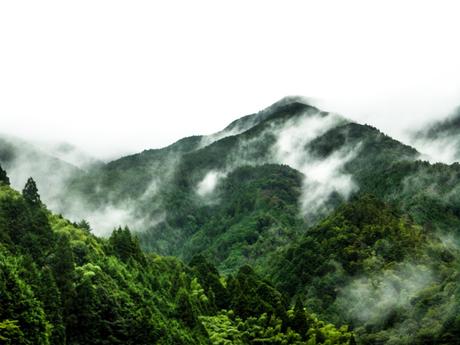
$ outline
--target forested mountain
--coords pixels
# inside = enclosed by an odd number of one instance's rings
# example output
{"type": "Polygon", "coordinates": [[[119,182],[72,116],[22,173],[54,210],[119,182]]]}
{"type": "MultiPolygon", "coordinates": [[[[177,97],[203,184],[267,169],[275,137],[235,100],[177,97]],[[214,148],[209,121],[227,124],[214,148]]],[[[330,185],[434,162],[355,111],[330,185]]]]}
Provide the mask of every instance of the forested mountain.
{"type": "MultiPolygon", "coordinates": [[[[298,98],[287,98],[260,112],[237,120],[217,134],[185,138],[165,148],[145,151],[82,170],[74,168],[55,192],[43,192],[42,201],[50,200],[51,214],[41,201],[29,196],[36,194],[35,183],[28,183],[22,197],[7,186],[6,173],[2,187],[4,212],[0,214],[4,262],[19,284],[26,289],[25,299],[33,299],[41,319],[42,344],[143,343],[250,344],[457,344],[460,340],[460,165],[424,162],[425,154],[388,136],[371,126],[355,123],[339,115],[322,111],[298,98]],[[57,261],[67,263],[68,276],[56,271],[56,255],[70,256],[57,261]],[[40,287],[55,286],[52,299],[40,287]],[[54,282],[45,285],[43,278],[54,282]]],[[[0,319],[6,321],[0,329],[27,340],[22,322],[9,306],[0,319]]],[[[451,122],[433,127],[433,134],[455,129],[451,122]]],[[[40,191],[54,186],[46,181],[37,183],[40,191]]],[[[60,165],[53,170],[56,175],[67,169],[60,165]]],[[[8,165],[1,156],[0,163],[8,165]]]]}
{"type": "Polygon", "coordinates": [[[49,212],[41,201],[34,181],[29,179],[21,195],[8,186],[9,180],[4,170],[0,169],[0,340],[2,344],[86,344],[247,344],[256,342],[269,343],[309,344],[316,343],[347,344],[354,341],[353,335],[346,326],[338,329],[332,325],[318,320],[313,314],[306,312],[300,302],[291,308],[286,298],[268,282],[262,279],[248,266],[241,267],[235,276],[221,277],[216,269],[203,256],[195,256],[188,266],[176,259],[143,253],[135,236],[126,228],[117,228],[107,240],[92,235],[86,222],[75,224],[49,212]]]}
{"type": "Polygon", "coordinates": [[[41,149],[30,142],[9,136],[3,135],[0,138],[0,163],[9,173],[12,185],[17,188],[21,188],[32,174],[39,185],[43,187],[43,196],[49,203],[53,207],[58,206],[54,202],[60,198],[62,186],[66,184],[69,179],[80,174],[82,172],[80,168],[65,161],[41,149]]]}
{"type": "Polygon", "coordinates": [[[413,132],[412,135],[412,141],[426,153],[431,160],[435,160],[450,163],[456,162],[460,160],[460,108],[458,108],[446,118],[438,121],[433,121],[422,128],[413,132]]]}

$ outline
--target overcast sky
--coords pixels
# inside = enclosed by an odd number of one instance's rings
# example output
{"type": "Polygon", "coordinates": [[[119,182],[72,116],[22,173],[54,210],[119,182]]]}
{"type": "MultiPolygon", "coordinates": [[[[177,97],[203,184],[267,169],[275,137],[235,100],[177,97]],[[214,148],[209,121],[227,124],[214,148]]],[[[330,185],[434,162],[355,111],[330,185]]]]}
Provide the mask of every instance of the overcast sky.
{"type": "Polygon", "coordinates": [[[29,139],[66,140],[100,157],[163,146],[184,136],[215,132],[237,117],[260,110],[286,95],[301,95],[315,99],[318,105],[357,120],[373,124],[396,136],[400,136],[403,130],[434,118],[445,116],[460,103],[460,6],[458,1],[253,1],[188,1],[61,1],[18,1],[0,1],[0,131],[29,139]]]}

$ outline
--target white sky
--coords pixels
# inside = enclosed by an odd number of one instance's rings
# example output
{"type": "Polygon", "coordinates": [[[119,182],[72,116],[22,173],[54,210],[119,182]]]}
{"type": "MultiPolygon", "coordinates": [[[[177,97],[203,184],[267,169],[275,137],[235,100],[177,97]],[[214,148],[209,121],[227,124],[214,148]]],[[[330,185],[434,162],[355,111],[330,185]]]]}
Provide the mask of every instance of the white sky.
{"type": "Polygon", "coordinates": [[[161,146],[187,135],[215,132],[236,118],[260,110],[286,95],[302,95],[315,98],[322,107],[377,126],[396,136],[401,135],[402,130],[430,119],[444,116],[460,103],[460,3],[456,1],[263,1],[170,1],[35,1],[0,1],[0,131],[29,139],[66,140],[100,157],[161,146]]]}

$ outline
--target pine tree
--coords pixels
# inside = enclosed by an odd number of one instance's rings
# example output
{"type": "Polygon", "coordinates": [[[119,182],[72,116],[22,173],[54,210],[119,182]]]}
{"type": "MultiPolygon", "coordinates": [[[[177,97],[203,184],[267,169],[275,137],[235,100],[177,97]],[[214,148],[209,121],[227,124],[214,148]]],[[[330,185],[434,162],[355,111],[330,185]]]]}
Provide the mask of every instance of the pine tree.
{"type": "Polygon", "coordinates": [[[5,170],[4,171],[2,167],[1,166],[0,164],[0,184],[3,184],[10,185],[10,181],[5,170]]]}
{"type": "Polygon", "coordinates": [[[75,262],[69,239],[67,235],[61,235],[58,239],[55,252],[51,260],[51,266],[57,287],[58,287],[61,298],[61,304],[65,318],[64,322],[67,323],[73,318],[71,311],[72,305],[75,295],[74,279],[75,271],[75,262]]]}
{"type": "Polygon", "coordinates": [[[32,204],[41,204],[40,196],[38,192],[38,189],[35,182],[31,176],[27,181],[22,193],[23,196],[26,201],[32,204]]]}
{"type": "Polygon", "coordinates": [[[300,299],[301,298],[298,298],[295,305],[293,317],[291,321],[291,328],[301,335],[303,338],[307,332],[309,327],[308,325],[306,316],[303,304],[300,299]]]}
{"type": "Polygon", "coordinates": [[[122,228],[120,227],[112,232],[109,242],[114,250],[114,254],[122,260],[126,262],[130,259],[133,259],[141,263],[145,263],[145,258],[140,247],[137,237],[133,236],[132,235],[128,227],[122,228]]]}
{"type": "Polygon", "coordinates": [[[63,311],[61,303],[61,296],[51,269],[46,265],[42,270],[41,278],[42,282],[38,292],[41,301],[42,301],[48,322],[53,326],[51,332],[51,338],[52,344],[57,345],[65,344],[65,327],[63,321],[63,311]]]}
{"type": "Polygon", "coordinates": [[[193,328],[197,323],[197,318],[194,312],[192,304],[191,304],[189,295],[184,288],[180,288],[177,297],[177,304],[176,311],[179,318],[183,321],[186,326],[193,328]]]}
{"type": "Polygon", "coordinates": [[[76,224],[77,227],[86,231],[89,233],[92,231],[90,224],[86,219],[82,219],[79,223],[76,224]]]}

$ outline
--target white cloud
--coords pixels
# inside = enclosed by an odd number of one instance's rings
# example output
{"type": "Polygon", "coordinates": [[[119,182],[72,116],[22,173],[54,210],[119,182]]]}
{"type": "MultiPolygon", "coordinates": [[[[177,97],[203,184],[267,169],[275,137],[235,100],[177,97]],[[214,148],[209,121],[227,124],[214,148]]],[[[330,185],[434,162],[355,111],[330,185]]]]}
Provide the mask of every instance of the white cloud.
{"type": "Polygon", "coordinates": [[[215,189],[219,181],[226,176],[226,173],[221,172],[212,170],[208,172],[202,180],[198,183],[197,188],[197,194],[202,197],[205,197],[210,196],[215,189]]]}
{"type": "Polygon", "coordinates": [[[396,136],[402,136],[402,130],[420,122],[447,114],[460,102],[460,47],[457,43],[460,26],[457,16],[460,6],[457,1],[387,1],[379,3],[366,1],[245,1],[219,2],[202,0],[157,2],[97,1],[64,2],[56,1],[5,1],[0,4],[0,112],[3,131],[29,139],[68,141],[97,156],[110,157],[117,154],[163,146],[186,135],[216,132],[237,117],[260,110],[285,95],[298,94],[316,98],[321,106],[351,118],[369,122],[396,136]]]}
{"type": "Polygon", "coordinates": [[[358,154],[359,147],[345,148],[339,150],[326,157],[314,157],[308,151],[307,146],[311,141],[325,133],[332,128],[347,121],[333,113],[323,117],[320,113],[311,113],[287,122],[277,131],[277,141],[273,149],[275,158],[279,163],[286,164],[302,172],[305,176],[302,188],[302,194],[300,202],[302,211],[305,216],[313,216],[324,207],[327,200],[335,192],[346,198],[357,189],[351,176],[342,171],[344,165],[358,154]]]}
{"type": "Polygon", "coordinates": [[[404,262],[397,265],[392,269],[386,270],[381,274],[368,277],[362,277],[354,279],[351,283],[344,287],[340,292],[337,303],[345,314],[356,321],[374,324],[383,320],[393,311],[397,308],[405,308],[410,307],[410,300],[434,281],[433,273],[429,268],[423,265],[404,262]]]}

